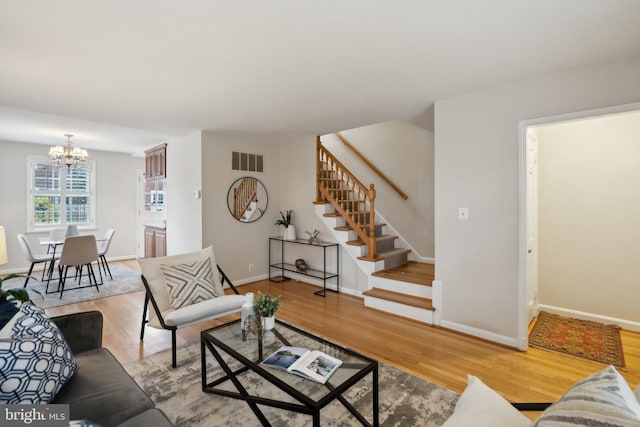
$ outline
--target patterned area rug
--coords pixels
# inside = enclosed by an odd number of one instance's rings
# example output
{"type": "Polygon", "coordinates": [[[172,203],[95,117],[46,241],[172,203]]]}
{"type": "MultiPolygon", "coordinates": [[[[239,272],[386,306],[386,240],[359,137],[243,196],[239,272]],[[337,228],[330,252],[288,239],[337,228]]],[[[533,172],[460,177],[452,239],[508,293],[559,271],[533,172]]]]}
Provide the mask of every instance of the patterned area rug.
{"type": "MultiPolygon", "coordinates": [[[[99,286],[99,293],[94,286],[90,287],[78,288],[77,281],[68,278],[62,298],[58,292],[45,294],[46,282],[40,282],[42,272],[34,273],[28,283],[26,288],[29,292],[33,301],[38,307],[47,308],[96,299],[143,290],[144,287],[140,278],[140,274],[117,262],[110,262],[109,266],[114,280],[103,274],[103,285],[99,286]],[[42,293],[41,297],[31,290],[36,290],[42,293]]],[[[16,278],[6,283],[4,287],[9,288],[22,288],[25,279],[16,278]]],[[[57,289],[58,283],[58,279],[52,280],[49,286],[49,292],[57,289]]],[[[87,277],[83,277],[81,286],[87,286],[89,282],[87,277]]],[[[97,267],[93,267],[98,281],[100,280],[97,267]]]]}
{"type": "MultiPolygon", "coordinates": [[[[204,393],[201,389],[200,342],[194,342],[178,348],[178,368],[170,369],[171,355],[169,350],[164,351],[125,365],[126,370],[151,397],[157,407],[161,409],[176,426],[260,426],[258,420],[245,402],[221,396],[204,393]]],[[[379,414],[380,426],[440,426],[451,414],[458,398],[456,393],[380,362],[379,369],[379,414]]],[[[351,388],[344,395],[371,423],[371,374],[351,388]]],[[[333,402],[321,410],[321,426],[354,426],[361,425],[339,402],[333,402]]],[[[312,424],[309,416],[274,408],[260,406],[272,426],[305,426],[312,424]]],[[[274,398],[284,398],[280,391],[255,374],[248,372],[242,375],[242,383],[250,393],[263,392],[274,398]]],[[[211,378],[217,377],[222,371],[218,365],[209,360],[206,374],[211,378]]]]}
{"type": "Polygon", "coordinates": [[[623,369],[625,364],[619,329],[617,325],[606,325],[591,321],[580,320],[541,311],[529,335],[529,346],[549,350],[605,364],[610,364],[623,369]]]}

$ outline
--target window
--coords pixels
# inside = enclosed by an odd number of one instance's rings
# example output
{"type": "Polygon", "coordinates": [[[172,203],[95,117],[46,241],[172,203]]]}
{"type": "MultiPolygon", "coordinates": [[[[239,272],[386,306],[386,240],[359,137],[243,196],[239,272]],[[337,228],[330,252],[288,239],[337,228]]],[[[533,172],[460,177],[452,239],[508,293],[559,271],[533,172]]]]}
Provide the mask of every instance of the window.
{"type": "Polygon", "coordinates": [[[44,230],[74,224],[82,227],[95,228],[95,161],[87,161],[85,166],[75,167],[57,166],[46,157],[37,157],[29,156],[28,160],[29,182],[28,215],[27,222],[29,231],[44,230]]]}

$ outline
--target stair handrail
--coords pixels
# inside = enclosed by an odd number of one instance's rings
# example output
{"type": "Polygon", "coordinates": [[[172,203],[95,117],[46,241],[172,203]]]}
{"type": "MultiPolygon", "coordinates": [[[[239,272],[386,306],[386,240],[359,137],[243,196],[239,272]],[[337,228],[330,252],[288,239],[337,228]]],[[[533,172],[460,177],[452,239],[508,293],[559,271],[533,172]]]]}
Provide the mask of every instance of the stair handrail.
{"type": "Polygon", "coordinates": [[[234,217],[239,220],[245,215],[246,211],[253,201],[255,201],[257,197],[257,181],[252,178],[243,178],[238,186],[234,190],[234,217]]]}
{"type": "Polygon", "coordinates": [[[404,192],[389,178],[372,163],[340,133],[338,132],[334,134],[350,149],[371,169],[393,188],[400,196],[402,199],[407,200],[409,196],[404,192]]]}
{"type": "Polygon", "coordinates": [[[379,258],[376,252],[375,223],[375,205],[376,191],[373,182],[368,188],[363,184],[331,153],[321,143],[320,136],[317,136],[316,153],[317,167],[316,188],[317,186],[316,203],[327,201],[335,208],[336,212],[344,218],[347,223],[367,246],[368,252],[365,258],[371,260],[378,260],[379,258]],[[346,190],[349,194],[353,193],[353,198],[341,201],[351,208],[348,212],[332,193],[346,190]],[[345,183],[347,189],[338,188],[337,182],[345,183]],[[331,182],[333,185],[327,185],[322,181],[331,182]],[[364,219],[364,215],[368,216],[368,221],[364,219]],[[364,209],[360,208],[364,202],[364,209]],[[333,179],[329,180],[330,175],[333,179]]]}

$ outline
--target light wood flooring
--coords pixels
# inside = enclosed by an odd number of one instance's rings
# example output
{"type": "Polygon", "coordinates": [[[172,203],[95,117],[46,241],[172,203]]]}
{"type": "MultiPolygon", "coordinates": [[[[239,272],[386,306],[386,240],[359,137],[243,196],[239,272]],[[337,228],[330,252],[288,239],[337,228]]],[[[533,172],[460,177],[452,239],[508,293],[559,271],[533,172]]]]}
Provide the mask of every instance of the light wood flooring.
{"type": "MultiPolygon", "coordinates": [[[[317,287],[294,281],[275,283],[264,280],[239,287],[241,293],[260,291],[282,296],[282,305],[276,316],[281,319],[457,392],[461,392],[466,384],[468,374],[473,374],[510,401],[525,402],[554,401],[576,381],[601,369],[603,365],[533,348],[523,352],[445,329],[427,325],[364,307],[362,299],[348,295],[328,292],[326,299],[313,294],[317,287]]],[[[170,332],[147,327],[144,341],[139,340],[141,314],[144,298],[143,291],[47,309],[49,316],[88,310],[101,310],[105,319],[103,343],[123,364],[171,347],[170,332]]],[[[633,389],[640,383],[640,334],[622,330],[622,335],[627,371],[620,371],[633,389]]],[[[234,315],[227,318],[178,330],[178,345],[199,339],[200,330],[239,317],[234,315]]],[[[125,261],[126,266],[138,270],[136,261],[125,261]]],[[[171,357],[167,353],[167,365],[171,357]]],[[[532,419],[537,414],[528,414],[532,419]]]]}

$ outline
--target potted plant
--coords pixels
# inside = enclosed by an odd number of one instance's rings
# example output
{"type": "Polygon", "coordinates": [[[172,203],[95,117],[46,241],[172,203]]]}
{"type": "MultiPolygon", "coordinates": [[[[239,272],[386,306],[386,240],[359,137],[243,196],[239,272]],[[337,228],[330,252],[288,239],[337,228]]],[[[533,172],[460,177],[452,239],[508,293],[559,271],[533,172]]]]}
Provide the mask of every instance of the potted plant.
{"type": "Polygon", "coordinates": [[[263,318],[264,328],[266,330],[274,329],[273,328],[275,324],[275,312],[279,309],[281,301],[281,296],[275,297],[268,294],[263,294],[260,292],[258,292],[258,296],[254,301],[254,308],[255,312],[263,318]]]}
{"type": "Polygon", "coordinates": [[[284,226],[283,237],[286,240],[295,240],[296,238],[295,228],[292,222],[292,216],[293,210],[286,210],[284,214],[281,210],[280,212],[281,218],[277,220],[275,224],[284,226]]]}
{"type": "MultiPolygon", "coordinates": [[[[9,321],[19,310],[16,302],[36,304],[31,299],[26,289],[22,288],[10,289],[6,290],[2,289],[3,282],[16,278],[27,277],[22,275],[12,274],[0,279],[0,305],[7,303],[14,306],[13,308],[5,309],[1,315],[0,313],[0,323],[9,321]]],[[[37,294],[41,295],[40,292],[34,290],[37,294]]]]}
{"type": "MultiPolygon", "coordinates": [[[[4,301],[17,302],[27,302],[35,305],[26,289],[22,288],[9,289],[7,290],[2,289],[3,283],[9,280],[16,278],[24,278],[28,276],[12,274],[3,278],[0,277],[0,302],[4,301]]],[[[35,293],[41,295],[39,291],[34,290],[35,293]]]]}

